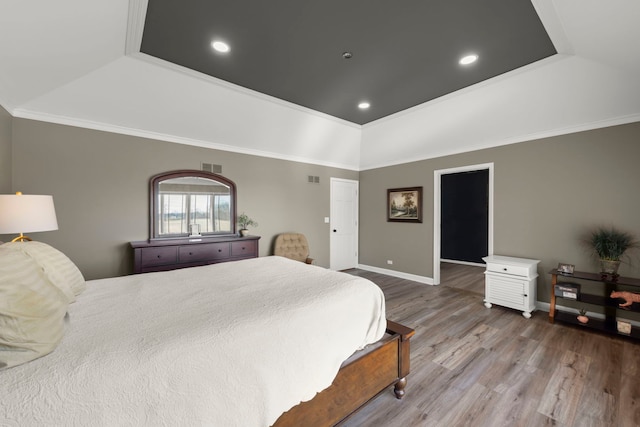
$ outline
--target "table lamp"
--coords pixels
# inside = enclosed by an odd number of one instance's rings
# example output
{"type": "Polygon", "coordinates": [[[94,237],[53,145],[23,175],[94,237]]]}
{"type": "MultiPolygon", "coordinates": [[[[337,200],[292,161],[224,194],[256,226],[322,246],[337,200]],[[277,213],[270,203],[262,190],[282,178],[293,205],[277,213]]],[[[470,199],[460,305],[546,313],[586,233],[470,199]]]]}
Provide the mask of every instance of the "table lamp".
{"type": "Polygon", "coordinates": [[[57,220],[52,195],[23,195],[20,191],[14,195],[0,194],[0,234],[8,234],[19,233],[20,235],[12,240],[12,242],[29,240],[33,240],[22,233],[49,231],[58,229],[57,220]]]}

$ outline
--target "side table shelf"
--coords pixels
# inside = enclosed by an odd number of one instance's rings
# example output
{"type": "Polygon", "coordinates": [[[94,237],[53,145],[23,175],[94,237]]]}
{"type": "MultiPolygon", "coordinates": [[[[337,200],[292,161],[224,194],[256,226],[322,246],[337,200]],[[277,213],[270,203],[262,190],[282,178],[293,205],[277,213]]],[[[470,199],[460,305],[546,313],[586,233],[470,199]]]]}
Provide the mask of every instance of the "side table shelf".
{"type": "Polygon", "coordinates": [[[563,274],[553,269],[548,273],[552,276],[551,285],[551,295],[549,315],[549,322],[552,323],[556,320],[609,333],[640,339],[640,328],[632,326],[630,333],[618,332],[618,320],[623,313],[634,312],[640,312],[640,304],[634,303],[625,309],[618,306],[625,300],[609,297],[612,291],[632,291],[636,287],[640,292],[640,279],[619,276],[615,277],[594,273],[576,271],[572,274],[563,274]],[[555,294],[556,285],[568,280],[574,280],[600,283],[604,286],[600,295],[586,292],[579,292],[576,299],[568,298],[568,300],[604,308],[604,319],[590,318],[587,324],[583,324],[577,321],[576,314],[556,307],[557,298],[563,298],[555,294]]]}
{"type": "Polygon", "coordinates": [[[568,323],[613,334],[615,334],[640,339],[640,328],[632,328],[630,334],[619,333],[617,329],[617,324],[615,320],[605,319],[598,319],[590,318],[588,323],[585,325],[577,321],[575,314],[562,311],[556,311],[555,319],[565,323],[568,323]]]}

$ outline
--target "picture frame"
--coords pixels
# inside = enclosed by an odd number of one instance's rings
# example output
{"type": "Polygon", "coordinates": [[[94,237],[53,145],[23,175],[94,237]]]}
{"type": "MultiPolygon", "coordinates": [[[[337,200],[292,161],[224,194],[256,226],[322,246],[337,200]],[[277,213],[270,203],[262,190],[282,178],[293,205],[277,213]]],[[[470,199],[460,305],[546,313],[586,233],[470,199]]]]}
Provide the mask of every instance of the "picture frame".
{"type": "Polygon", "coordinates": [[[387,189],[387,222],[422,223],[423,211],[422,207],[423,191],[423,187],[407,187],[403,188],[387,189]]]}
{"type": "Polygon", "coordinates": [[[557,269],[558,272],[562,274],[572,275],[574,272],[575,265],[569,264],[559,263],[557,269]]]}

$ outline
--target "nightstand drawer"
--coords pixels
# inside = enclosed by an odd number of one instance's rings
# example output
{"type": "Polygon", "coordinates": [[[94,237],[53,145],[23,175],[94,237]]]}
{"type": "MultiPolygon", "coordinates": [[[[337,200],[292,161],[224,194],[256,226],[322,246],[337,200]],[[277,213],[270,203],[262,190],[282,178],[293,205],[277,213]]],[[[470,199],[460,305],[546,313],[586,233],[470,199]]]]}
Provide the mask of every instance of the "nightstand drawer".
{"type": "Polygon", "coordinates": [[[486,266],[487,271],[500,273],[507,274],[524,277],[528,277],[530,272],[528,267],[510,265],[506,264],[498,263],[487,263],[487,268],[486,266]]]}
{"type": "Polygon", "coordinates": [[[201,244],[185,246],[179,246],[179,262],[182,263],[198,262],[199,261],[224,259],[229,257],[229,243],[216,243],[212,244],[201,244]]]}
{"type": "Polygon", "coordinates": [[[519,258],[496,255],[492,255],[483,258],[486,264],[486,271],[528,278],[532,278],[537,277],[537,265],[540,260],[534,260],[519,258]]]}
{"type": "Polygon", "coordinates": [[[141,264],[142,268],[176,263],[177,259],[177,247],[153,247],[151,248],[145,248],[141,250],[141,264]]]}
{"type": "Polygon", "coordinates": [[[231,242],[231,256],[234,257],[251,257],[249,256],[257,257],[257,241],[253,240],[249,240],[245,241],[231,242]]]}

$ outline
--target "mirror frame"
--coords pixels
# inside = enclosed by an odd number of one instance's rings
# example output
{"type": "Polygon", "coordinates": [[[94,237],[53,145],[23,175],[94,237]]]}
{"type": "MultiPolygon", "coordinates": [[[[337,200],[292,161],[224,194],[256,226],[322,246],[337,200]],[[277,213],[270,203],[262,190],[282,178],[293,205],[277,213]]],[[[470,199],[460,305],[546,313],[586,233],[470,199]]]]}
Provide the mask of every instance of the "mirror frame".
{"type": "Polygon", "coordinates": [[[236,211],[237,213],[236,187],[235,183],[229,179],[221,175],[214,173],[198,170],[176,170],[155,175],[151,178],[149,191],[150,199],[150,240],[181,239],[188,238],[188,235],[172,236],[157,236],[156,218],[159,211],[158,206],[159,183],[163,180],[186,177],[192,177],[203,178],[217,181],[229,187],[231,199],[230,205],[231,231],[227,232],[202,234],[199,238],[206,238],[230,236],[236,235],[236,211]]]}

